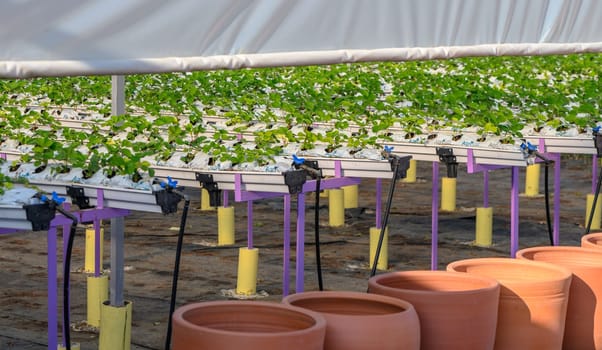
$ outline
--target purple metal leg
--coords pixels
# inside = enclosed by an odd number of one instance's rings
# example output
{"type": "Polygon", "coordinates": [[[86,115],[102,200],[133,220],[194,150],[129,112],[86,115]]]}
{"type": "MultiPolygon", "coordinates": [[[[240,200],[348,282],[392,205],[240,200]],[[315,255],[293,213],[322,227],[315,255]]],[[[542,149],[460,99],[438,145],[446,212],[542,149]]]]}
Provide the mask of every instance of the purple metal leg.
{"type": "Polygon", "coordinates": [[[432,227],[431,250],[431,270],[438,270],[438,218],[439,196],[439,162],[433,162],[432,175],[432,219],[431,223],[432,227]]]}
{"type": "Polygon", "coordinates": [[[222,199],[223,207],[228,207],[229,192],[226,190],[225,189],[222,193],[222,199]]]}
{"type": "MultiPolygon", "coordinates": [[[[70,225],[63,225],[63,267],[67,261],[67,250],[68,242],[70,238],[70,225]]],[[[67,292],[68,297],[67,301],[67,305],[63,305],[63,309],[69,310],[70,306],[70,291],[68,286],[66,293],[67,292]]],[[[62,341],[65,347],[66,332],[67,328],[71,326],[63,324],[62,331],[63,340],[62,341]]],[[[64,279],[68,277],[63,275],[62,278],[64,279]]]]}
{"type": "Polygon", "coordinates": [[[484,170],[483,175],[484,182],[483,199],[483,206],[484,208],[488,208],[489,206],[489,199],[488,195],[489,189],[489,172],[488,170],[484,170]]]}
{"type": "Polygon", "coordinates": [[[93,224],[95,232],[95,256],[94,277],[100,277],[102,270],[102,264],[103,258],[101,255],[101,247],[103,243],[101,239],[101,234],[100,220],[94,220],[93,224]]]}
{"type": "Polygon", "coordinates": [[[248,219],[247,232],[247,247],[250,249],[254,248],[253,247],[253,201],[248,201],[247,204],[247,215],[248,219]]]}
{"type": "Polygon", "coordinates": [[[382,206],[382,179],[378,178],[376,180],[376,209],[375,207],[376,213],[375,212],[376,221],[376,228],[379,229],[381,228],[382,206]]]}
{"type": "Polygon", "coordinates": [[[559,234],[560,236],[560,185],[561,155],[557,152],[554,156],[554,212],[553,235],[554,245],[559,245],[560,239],[559,234]]]}
{"type": "Polygon", "coordinates": [[[48,278],[48,311],[47,309],[48,317],[48,349],[54,350],[57,349],[58,340],[57,329],[57,253],[56,255],[57,247],[57,241],[56,226],[51,226],[47,232],[47,256],[48,278]]]}
{"type": "Polygon", "coordinates": [[[518,221],[519,213],[519,171],[518,167],[513,166],[511,170],[512,171],[511,184],[511,236],[510,249],[511,257],[514,258],[518,249],[519,243],[519,219],[518,221]]]}
{"type": "Polygon", "coordinates": [[[296,293],[303,292],[304,288],[304,243],[305,221],[305,194],[299,192],[297,202],[297,219],[296,226],[297,224],[296,259],[296,293]]]}
{"type": "Polygon", "coordinates": [[[291,198],[290,194],[285,194],[283,200],[284,198],[284,214],[283,247],[283,291],[282,293],[284,297],[289,294],[290,263],[290,222],[291,202],[291,198]]]}

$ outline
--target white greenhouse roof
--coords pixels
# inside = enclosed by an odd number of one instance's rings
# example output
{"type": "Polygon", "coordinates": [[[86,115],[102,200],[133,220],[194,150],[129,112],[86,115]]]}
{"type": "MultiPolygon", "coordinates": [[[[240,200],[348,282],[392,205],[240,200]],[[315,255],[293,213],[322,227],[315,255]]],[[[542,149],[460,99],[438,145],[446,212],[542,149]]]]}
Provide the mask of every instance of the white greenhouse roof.
{"type": "Polygon", "coordinates": [[[420,60],[469,56],[526,55],[602,52],[602,1],[594,0],[329,0],[100,0],[93,1],[57,0],[50,1],[5,0],[0,3],[0,78],[18,78],[48,76],[146,73],[295,65],[309,65],[351,62],[420,60]]]}

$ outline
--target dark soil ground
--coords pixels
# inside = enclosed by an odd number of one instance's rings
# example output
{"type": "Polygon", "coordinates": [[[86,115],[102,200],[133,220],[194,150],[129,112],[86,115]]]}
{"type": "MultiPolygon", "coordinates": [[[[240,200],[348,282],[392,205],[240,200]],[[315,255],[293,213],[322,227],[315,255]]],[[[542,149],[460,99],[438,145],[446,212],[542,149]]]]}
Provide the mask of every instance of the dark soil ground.
{"type": "MultiPolygon", "coordinates": [[[[126,218],[125,275],[125,298],[133,302],[132,349],[163,349],[168,315],[172,273],[180,212],[173,216],[135,212],[126,218]]],[[[47,325],[46,237],[45,232],[25,232],[0,236],[0,349],[47,349],[47,325]]],[[[192,189],[193,201],[186,229],[178,295],[178,305],[200,301],[228,299],[224,292],[236,288],[238,248],[246,245],[247,216],[246,203],[236,203],[236,242],[235,246],[217,247],[217,220],[215,211],[200,211],[199,189],[192,189]]],[[[475,207],[482,204],[482,174],[466,174],[465,167],[459,166],[457,209],[454,213],[439,213],[439,269],[444,269],[448,263],[460,259],[475,257],[510,256],[510,169],[498,170],[490,173],[490,205],[494,207],[493,246],[485,248],[474,246],[475,207]]],[[[347,210],[345,227],[329,228],[327,201],[322,199],[320,228],[324,285],[327,290],[366,291],[368,278],[369,228],[375,224],[375,180],[364,179],[360,187],[360,208],[347,210]]],[[[395,193],[389,227],[389,271],[421,269],[430,269],[431,251],[431,164],[419,162],[417,183],[400,183],[395,193]]],[[[279,301],[282,296],[282,241],[283,199],[271,199],[254,202],[254,241],[260,252],[257,288],[266,300],[279,301]]],[[[591,192],[591,157],[563,158],[561,182],[561,245],[578,245],[584,230],[586,194],[591,192]]],[[[520,197],[520,247],[549,244],[543,197],[530,198],[520,197]]],[[[86,275],[81,272],[84,262],[84,235],[81,227],[75,240],[72,280],[72,321],[76,323],[86,320],[86,275]]],[[[305,290],[318,290],[314,250],[312,196],[307,199],[305,262],[305,290]]],[[[81,349],[98,349],[98,333],[88,330],[72,331],[72,340],[81,343],[81,349]]],[[[290,290],[294,293],[294,225],[293,221],[290,290]]],[[[110,224],[105,226],[105,267],[108,268],[110,224]]],[[[521,171],[521,193],[524,189],[524,171],[521,171]]],[[[389,180],[384,180],[383,193],[388,190],[389,180]]]]}

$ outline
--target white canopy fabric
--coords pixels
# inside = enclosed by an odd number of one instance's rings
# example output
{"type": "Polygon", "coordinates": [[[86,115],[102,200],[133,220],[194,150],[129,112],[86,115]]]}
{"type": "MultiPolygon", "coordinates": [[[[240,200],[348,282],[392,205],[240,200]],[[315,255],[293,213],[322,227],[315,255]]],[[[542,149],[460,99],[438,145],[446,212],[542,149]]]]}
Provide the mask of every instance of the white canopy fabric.
{"type": "Polygon", "coordinates": [[[19,78],[49,76],[146,73],[276,66],[329,64],[349,62],[421,60],[469,56],[526,55],[602,52],[602,1],[598,0],[168,0],[59,0],[45,1],[23,0],[2,0],[0,6],[0,78],[19,78]]]}

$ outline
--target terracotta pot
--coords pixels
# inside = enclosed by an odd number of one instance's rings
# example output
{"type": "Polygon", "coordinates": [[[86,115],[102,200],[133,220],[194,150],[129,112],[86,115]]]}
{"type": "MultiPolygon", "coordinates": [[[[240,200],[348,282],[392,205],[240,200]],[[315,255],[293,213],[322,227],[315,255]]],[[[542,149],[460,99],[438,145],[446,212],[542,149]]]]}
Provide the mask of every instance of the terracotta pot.
{"type": "Polygon", "coordinates": [[[496,328],[499,291],[500,287],[497,281],[489,278],[460,273],[441,271],[406,271],[381,274],[371,278],[369,282],[369,292],[384,295],[392,296],[407,301],[413,305],[419,315],[421,330],[421,350],[471,350],[482,350],[493,349],[496,328]]]}
{"type": "Polygon", "coordinates": [[[598,232],[596,233],[592,233],[585,235],[581,238],[581,247],[588,248],[598,249],[602,249],[602,232],[598,232]]]}
{"type": "Polygon", "coordinates": [[[480,258],[456,261],[448,265],[447,270],[489,277],[497,280],[501,284],[495,346],[495,350],[513,350],[519,348],[525,350],[545,350],[561,349],[564,332],[570,285],[572,274],[569,270],[552,264],[508,258],[480,258]]]}
{"type": "Polygon", "coordinates": [[[304,309],[278,303],[251,301],[213,301],[186,305],[177,309],[173,315],[172,350],[204,349],[219,350],[244,349],[248,350],[283,349],[290,350],[323,349],[326,326],[326,321],[320,314],[304,309]]]}
{"type": "Polygon", "coordinates": [[[319,312],[325,317],[327,323],[324,350],[391,350],[395,349],[420,350],[420,324],[414,307],[408,302],[394,298],[380,295],[355,292],[345,292],[329,291],[327,292],[307,292],[289,295],[283,299],[283,303],[319,312]]]}
{"type": "Polygon", "coordinates": [[[547,262],[568,268],[573,274],[570,290],[563,346],[565,350],[594,349],[602,349],[602,301],[602,255],[598,250],[576,247],[552,246],[522,249],[517,252],[517,258],[547,262]]]}

